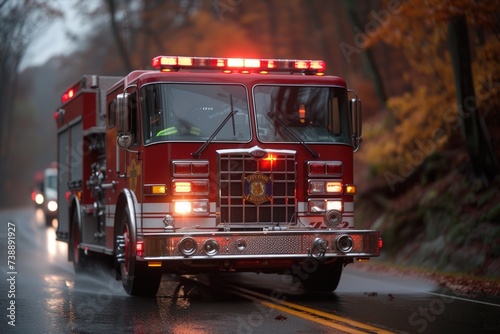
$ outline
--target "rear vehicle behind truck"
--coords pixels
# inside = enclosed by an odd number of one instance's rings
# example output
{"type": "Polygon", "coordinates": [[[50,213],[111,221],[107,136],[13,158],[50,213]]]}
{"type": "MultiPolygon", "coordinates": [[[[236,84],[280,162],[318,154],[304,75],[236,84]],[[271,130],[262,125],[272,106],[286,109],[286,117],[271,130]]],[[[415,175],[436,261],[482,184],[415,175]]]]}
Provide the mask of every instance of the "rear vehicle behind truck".
{"type": "Polygon", "coordinates": [[[43,211],[46,225],[51,227],[53,220],[58,218],[58,202],[57,198],[58,194],[57,181],[57,168],[51,167],[43,170],[35,174],[35,185],[32,191],[31,196],[33,202],[35,206],[43,211]]]}

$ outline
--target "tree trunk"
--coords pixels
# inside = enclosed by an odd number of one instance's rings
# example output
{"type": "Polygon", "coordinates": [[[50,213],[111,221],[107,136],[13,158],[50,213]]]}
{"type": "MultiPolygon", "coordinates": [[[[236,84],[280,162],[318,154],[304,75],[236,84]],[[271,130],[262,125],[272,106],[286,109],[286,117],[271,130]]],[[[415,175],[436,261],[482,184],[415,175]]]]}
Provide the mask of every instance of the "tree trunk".
{"type": "MultiPolygon", "coordinates": [[[[111,23],[111,27],[113,35],[117,44],[118,50],[123,62],[126,73],[132,71],[132,68],[130,60],[129,51],[127,47],[128,31],[126,31],[127,36],[125,42],[123,40],[120,33],[116,19],[116,8],[114,0],[107,0],[107,2],[111,23]]],[[[129,24],[126,21],[125,24],[129,24]]],[[[125,21],[127,19],[125,16],[125,21]]]]}
{"type": "Polygon", "coordinates": [[[450,51],[453,67],[455,82],[457,103],[461,122],[461,131],[471,162],[475,178],[481,179],[485,185],[491,181],[497,172],[498,165],[491,144],[486,138],[488,138],[487,129],[481,127],[480,118],[477,108],[477,99],[475,95],[471,65],[471,60],[467,24],[465,16],[457,16],[450,19],[448,30],[448,35],[450,51]]]}
{"type": "MultiPolygon", "coordinates": [[[[387,96],[384,88],[383,81],[376,65],[374,57],[371,49],[364,49],[361,55],[364,62],[367,70],[374,86],[375,92],[380,103],[382,108],[386,106],[387,96]]],[[[361,29],[363,26],[360,21],[357,14],[356,9],[356,2],[351,0],[343,0],[343,4],[347,12],[349,20],[354,28],[356,27],[361,29]]]]}

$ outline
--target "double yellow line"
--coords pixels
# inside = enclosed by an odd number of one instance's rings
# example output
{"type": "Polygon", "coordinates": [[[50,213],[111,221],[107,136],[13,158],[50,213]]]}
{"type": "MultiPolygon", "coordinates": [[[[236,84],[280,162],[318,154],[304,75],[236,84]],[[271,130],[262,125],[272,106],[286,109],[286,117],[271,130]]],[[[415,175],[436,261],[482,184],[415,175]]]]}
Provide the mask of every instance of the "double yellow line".
{"type": "Polygon", "coordinates": [[[316,323],[348,333],[379,333],[383,334],[392,332],[385,330],[359,322],[314,309],[275,298],[243,288],[233,286],[229,287],[225,287],[235,294],[258,303],[267,307],[275,309],[316,323]]]}

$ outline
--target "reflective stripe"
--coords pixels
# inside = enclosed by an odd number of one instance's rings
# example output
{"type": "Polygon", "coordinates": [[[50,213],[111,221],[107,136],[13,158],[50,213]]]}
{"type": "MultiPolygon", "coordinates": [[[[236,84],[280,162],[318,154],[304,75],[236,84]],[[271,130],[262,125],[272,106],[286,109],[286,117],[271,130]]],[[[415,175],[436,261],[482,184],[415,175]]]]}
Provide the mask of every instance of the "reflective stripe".
{"type": "Polygon", "coordinates": [[[178,133],[178,129],[177,131],[176,127],[170,127],[159,131],[156,135],[157,136],[162,136],[176,134],[178,133]]]}
{"type": "MultiPolygon", "coordinates": [[[[177,128],[175,127],[170,127],[159,131],[156,135],[157,136],[164,136],[168,135],[179,134],[179,132],[177,128]]],[[[201,134],[201,130],[199,128],[195,127],[191,127],[190,132],[188,132],[192,135],[198,136],[201,134]]]]}

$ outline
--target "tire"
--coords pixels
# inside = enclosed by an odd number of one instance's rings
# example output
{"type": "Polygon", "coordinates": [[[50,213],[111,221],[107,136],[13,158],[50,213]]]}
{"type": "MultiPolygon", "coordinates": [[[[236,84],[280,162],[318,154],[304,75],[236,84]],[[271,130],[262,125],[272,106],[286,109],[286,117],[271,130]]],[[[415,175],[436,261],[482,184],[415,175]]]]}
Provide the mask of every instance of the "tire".
{"type": "Polygon", "coordinates": [[[148,267],[146,262],[136,261],[135,244],[135,236],[131,229],[130,215],[127,209],[123,216],[120,232],[123,239],[122,253],[124,256],[121,262],[116,259],[117,262],[120,262],[120,271],[123,287],[129,295],[151,297],[156,295],[161,281],[162,271],[157,268],[153,269],[148,267]]]}
{"type": "Polygon", "coordinates": [[[70,246],[72,251],[72,260],[75,272],[78,273],[86,272],[88,269],[88,259],[83,249],[79,248],[80,242],[81,242],[80,237],[80,231],[78,221],[78,216],[77,211],[78,210],[74,209],[72,215],[71,223],[72,229],[70,246]]]}
{"type": "Polygon", "coordinates": [[[313,271],[299,278],[302,283],[303,287],[308,291],[313,292],[333,292],[337,287],[339,283],[342,273],[343,267],[343,262],[339,261],[335,261],[334,263],[326,264],[318,262],[318,267],[313,271]]]}

